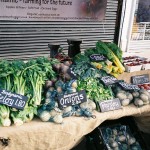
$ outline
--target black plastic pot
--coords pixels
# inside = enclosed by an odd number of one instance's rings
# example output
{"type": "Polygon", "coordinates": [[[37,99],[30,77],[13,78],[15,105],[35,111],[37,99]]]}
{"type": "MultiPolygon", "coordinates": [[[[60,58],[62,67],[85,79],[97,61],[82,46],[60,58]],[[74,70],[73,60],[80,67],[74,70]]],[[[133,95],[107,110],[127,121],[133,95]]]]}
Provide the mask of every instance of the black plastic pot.
{"type": "Polygon", "coordinates": [[[52,44],[48,44],[48,46],[50,49],[50,57],[53,58],[58,54],[58,51],[60,47],[60,44],[56,44],[54,43],[52,44]]]}
{"type": "Polygon", "coordinates": [[[80,45],[82,42],[82,40],[80,39],[67,39],[68,47],[68,56],[72,58],[73,57],[77,54],[81,52],[80,49],[80,45]]]}

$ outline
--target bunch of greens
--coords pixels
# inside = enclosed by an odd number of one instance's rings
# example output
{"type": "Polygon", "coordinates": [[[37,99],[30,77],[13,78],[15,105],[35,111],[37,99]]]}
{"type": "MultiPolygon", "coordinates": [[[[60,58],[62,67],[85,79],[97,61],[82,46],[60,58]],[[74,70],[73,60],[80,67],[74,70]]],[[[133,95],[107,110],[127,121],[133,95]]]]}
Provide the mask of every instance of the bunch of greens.
{"type": "Polygon", "coordinates": [[[78,78],[82,79],[91,78],[100,78],[107,75],[107,73],[103,70],[99,70],[93,67],[90,63],[85,62],[81,62],[79,63],[78,63],[74,65],[71,66],[73,67],[71,67],[73,71],[78,77],[78,78]]]}
{"type": "MultiPolygon", "coordinates": [[[[6,113],[10,114],[7,118],[11,117],[13,121],[16,125],[20,125],[24,122],[27,122],[33,119],[34,115],[37,111],[38,106],[40,105],[42,100],[43,86],[46,80],[48,80],[56,77],[56,73],[52,70],[52,65],[59,62],[55,59],[53,59],[49,60],[49,59],[44,57],[40,57],[40,58],[30,60],[26,63],[20,60],[15,60],[11,61],[3,60],[0,61],[0,89],[4,89],[15,93],[23,95],[28,97],[28,101],[23,111],[12,108],[10,108],[6,106],[0,105],[0,116],[1,116],[6,113]]],[[[4,120],[2,116],[1,123],[4,127],[4,120]]]]}
{"type": "Polygon", "coordinates": [[[87,99],[88,98],[95,101],[99,101],[111,99],[114,97],[111,87],[107,86],[107,87],[102,84],[101,84],[99,80],[94,78],[88,78],[84,80],[78,80],[78,85],[77,89],[80,90],[85,90],[87,95],[87,99]]]}
{"type": "Polygon", "coordinates": [[[90,49],[88,49],[84,52],[87,57],[88,57],[93,54],[101,54],[105,56],[106,56],[109,61],[113,62],[114,65],[118,67],[118,73],[122,73],[126,70],[125,69],[122,64],[121,62],[122,60],[122,52],[118,47],[114,45],[112,47],[112,44],[107,44],[101,41],[98,41],[96,44],[96,48],[90,49]]]}

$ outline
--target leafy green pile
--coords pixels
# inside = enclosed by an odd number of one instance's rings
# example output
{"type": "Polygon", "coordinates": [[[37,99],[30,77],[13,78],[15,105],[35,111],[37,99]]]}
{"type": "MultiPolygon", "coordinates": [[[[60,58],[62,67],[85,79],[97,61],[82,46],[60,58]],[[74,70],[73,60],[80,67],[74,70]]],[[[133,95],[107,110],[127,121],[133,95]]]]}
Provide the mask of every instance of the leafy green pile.
{"type": "Polygon", "coordinates": [[[93,67],[90,62],[83,61],[79,63],[77,63],[71,67],[73,71],[77,76],[79,79],[94,78],[100,78],[107,75],[107,73],[103,70],[99,70],[93,67]]]}
{"type": "Polygon", "coordinates": [[[95,101],[99,101],[111,99],[114,97],[111,87],[107,86],[105,86],[102,84],[101,84],[100,80],[93,78],[87,78],[84,80],[78,80],[78,85],[77,89],[79,90],[83,90],[84,89],[86,91],[87,97],[88,98],[95,101]]]}
{"type": "Polygon", "coordinates": [[[16,125],[21,124],[24,122],[27,122],[33,119],[34,115],[35,114],[36,114],[37,107],[41,104],[42,99],[43,87],[45,81],[56,77],[56,73],[52,70],[52,65],[59,62],[55,59],[48,60],[48,58],[42,57],[38,57],[40,58],[30,60],[26,63],[20,60],[9,61],[5,60],[1,60],[0,63],[0,89],[4,89],[15,93],[23,95],[28,97],[28,101],[23,111],[17,110],[13,108],[10,108],[10,111],[7,111],[6,106],[0,105],[1,107],[0,114],[6,112],[6,111],[9,113],[12,118],[13,121],[16,125]]]}

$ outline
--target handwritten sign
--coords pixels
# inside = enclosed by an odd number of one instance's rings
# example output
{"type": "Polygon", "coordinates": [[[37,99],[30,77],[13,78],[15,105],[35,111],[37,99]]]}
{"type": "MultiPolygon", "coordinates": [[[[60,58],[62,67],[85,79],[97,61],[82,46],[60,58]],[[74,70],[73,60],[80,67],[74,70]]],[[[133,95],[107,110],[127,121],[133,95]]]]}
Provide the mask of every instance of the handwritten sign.
{"type": "Polygon", "coordinates": [[[131,77],[131,80],[133,84],[138,84],[136,85],[140,84],[149,83],[149,74],[143,74],[145,75],[140,75],[131,77]]]}
{"type": "Polygon", "coordinates": [[[60,109],[62,109],[68,106],[71,106],[79,104],[87,101],[86,94],[86,93],[83,89],[82,91],[76,92],[70,94],[66,94],[58,97],[58,102],[60,109]]]}
{"type": "Polygon", "coordinates": [[[137,85],[125,83],[126,82],[119,82],[119,85],[126,90],[140,90],[140,89],[137,85]]]}
{"type": "Polygon", "coordinates": [[[26,104],[28,97],[20,95],[20,94],[13,93],[5,90],[0,89],[0,104],[3,104],[8,106],[11,107],[18,109],[23,110],[26,104]]]}
{"type": "Polygon", "coordinates": [[[116,78],[112,76],[106,76],[101,78],[102,82],[106,85],[111,85],[117,82],[118,82],[117,78],[116,78]]]}
{"type": "Polygon", "coordinates": [[[101,61],[105,61],[107,58],[105,56],[98,54],[94,54],[90,55],[91,62],[92,61],[98,62],[101,61]]]}
{"type": "Polygon", "coordinates": [[[67,72],[70,76],[72,79],[77,79],[77,77],[75,73],[74,72],[71,67],[67,70],[67,72]]]}
{"type": "Polygon", "coordinates": [[[114,110],[121,109],[121,104],[119,99],[117,98],[116,98],[112,100],[108,100],[100,102],[99,103],[99,107],[100,105],[101,112],[106,112],[114,110]]]}

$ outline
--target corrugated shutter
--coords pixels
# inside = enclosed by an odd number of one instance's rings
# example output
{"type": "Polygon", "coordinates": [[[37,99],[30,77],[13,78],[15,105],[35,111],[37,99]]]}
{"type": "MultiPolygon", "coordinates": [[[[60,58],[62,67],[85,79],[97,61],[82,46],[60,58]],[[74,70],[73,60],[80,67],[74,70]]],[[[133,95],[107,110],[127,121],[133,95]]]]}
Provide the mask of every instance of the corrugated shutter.
{"type": "Polygon", "coordinates": [[[136,3],[135,17],[133,22],[132,31],[131,38],[129,42],[129,46],[128,46],[129,51],[134,52],[132,51],[136,52],[134,51],[138,52],[141,52],[146,50],[146,51],[150,50],[150,22],[143,22],[137,23],[136,21],[136,17],[138,6],[139,0],[137,0],[136,3]]]}
{"type": "Polygon", "coordinates": [[[81,45],[81,49],[83,50],[89,47],[94,47],[96,41],[99,40],[108,40],[112,41],[114,40],[115,28],[116,19],[118,4],[118,0],[108,0],[107,2],[107,6],[105,20],[98,22],[97,21],[93,22],[86,21],[86,22],[68,22],[62,21],[58,22],[52,21],[54,22],[48,22],[14,21],[0,21],[0,58],[4,58],[11,59],[16,58],[27,59],[31,57],[45,56],[49,56],[49,52],[48,43],[60,43],[64,50],[67,50],[68,46],[67,42],[67,38],[78,38],[83,40],[82,44],[81,45]]]}

